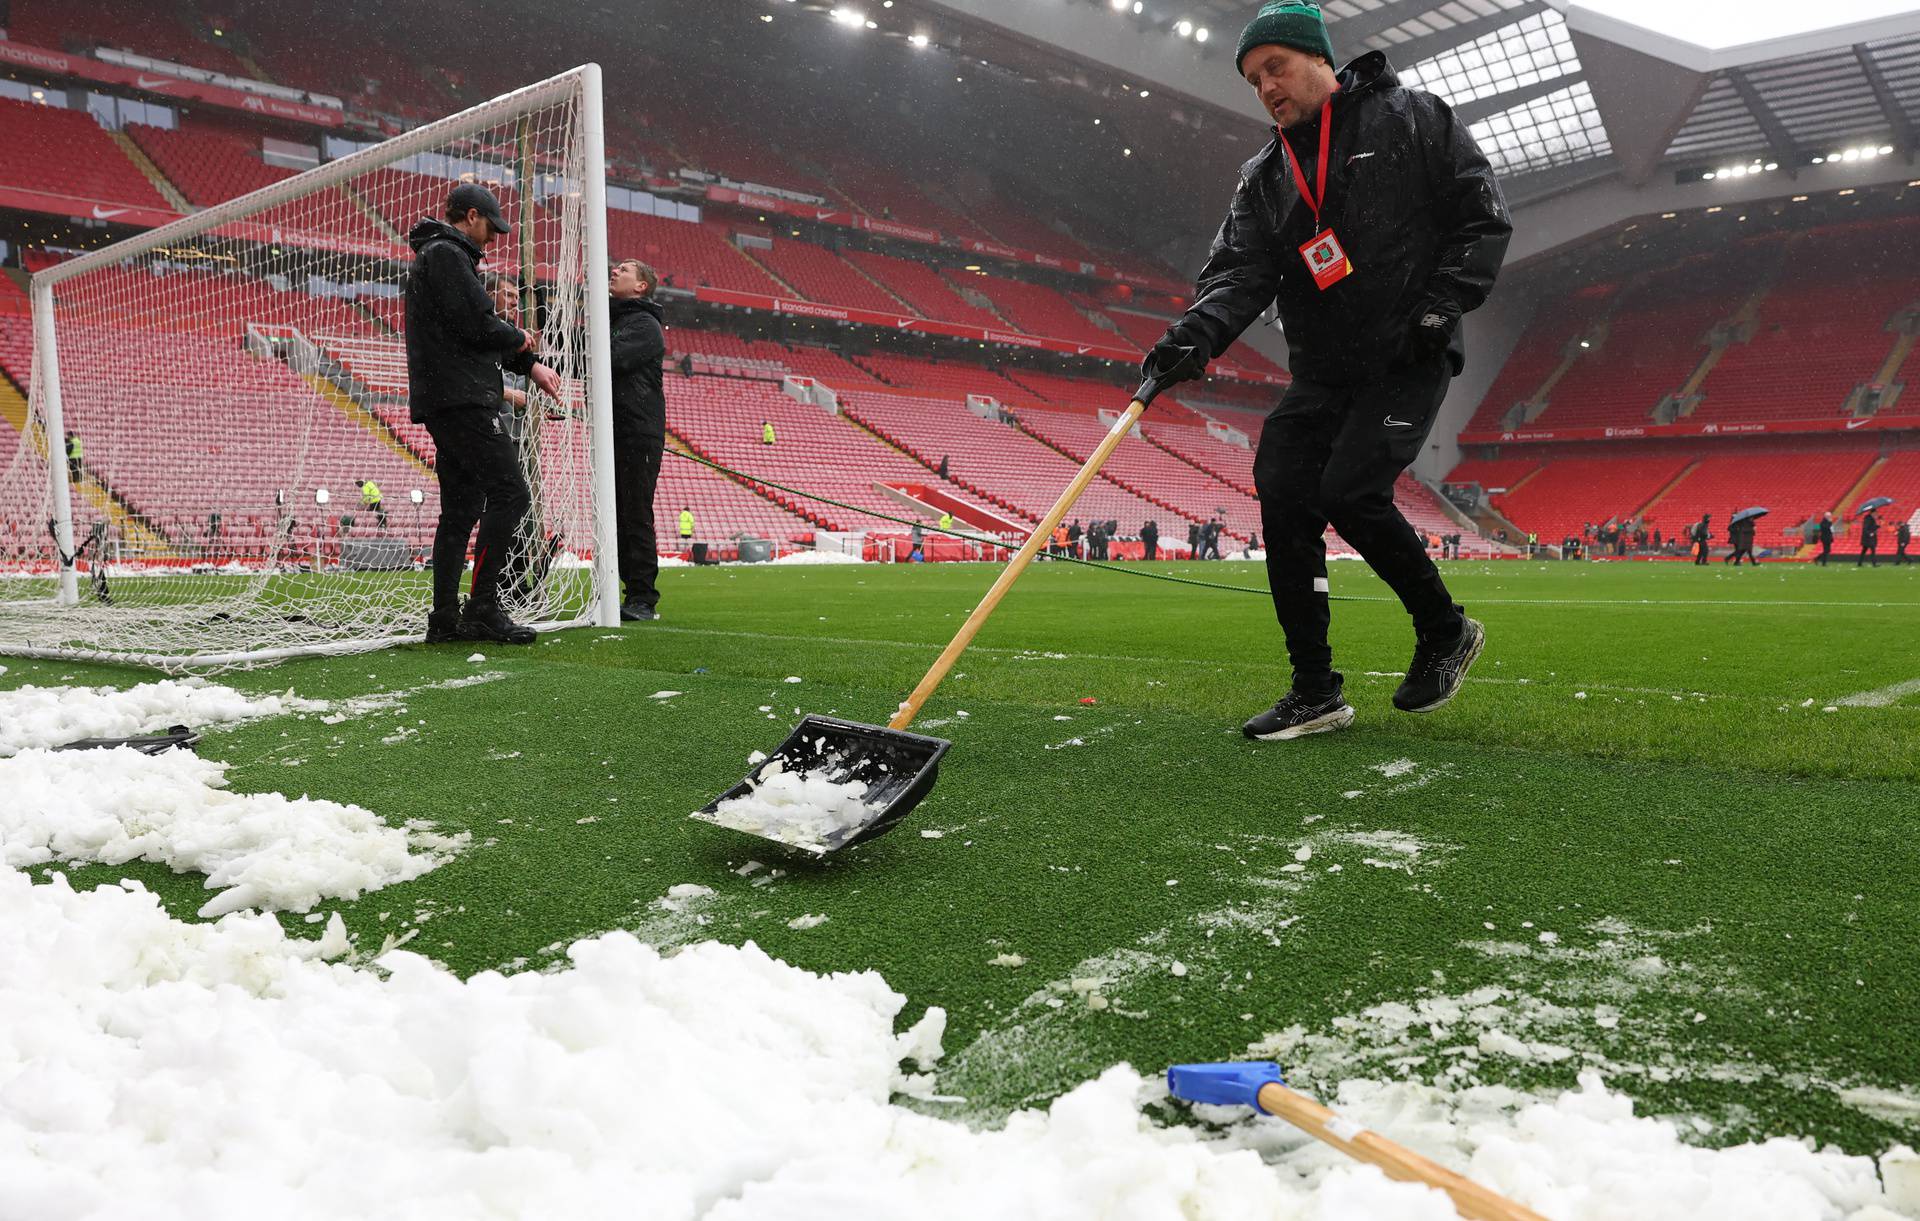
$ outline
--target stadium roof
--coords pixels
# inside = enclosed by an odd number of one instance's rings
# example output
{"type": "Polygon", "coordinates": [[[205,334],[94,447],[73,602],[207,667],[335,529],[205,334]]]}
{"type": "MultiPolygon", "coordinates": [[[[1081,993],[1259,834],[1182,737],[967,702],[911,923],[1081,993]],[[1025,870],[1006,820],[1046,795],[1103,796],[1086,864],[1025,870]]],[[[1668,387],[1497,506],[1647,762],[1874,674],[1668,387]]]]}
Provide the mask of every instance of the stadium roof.
{"type": "MultiPolygon", "coordinates": [[[[1341,59],[1384,49],[1404,80],[1450,100],[1506,178],[1509,197],[1519,206],[1603,182],[1641,188],[1667,177],[1695,184],[1754,173],[1775,178],[1779,194],[1795,189],[1786,181],[1847,152],[1880,162],[1870,174],[1848,161],[1847,187],[1911,177],[1920,113],[1920,4],[1895,0],[1823,0],[1818,4],[1769,4],[1743,0],[1323,0],[1330,37],[1341,59]]],[[[1149,84],[1265,125],[1266,119],[1230,64],[1239,31],[1256,6],[1248,0],[942,0],[915,6],[994,25],[1149,84]]]]}

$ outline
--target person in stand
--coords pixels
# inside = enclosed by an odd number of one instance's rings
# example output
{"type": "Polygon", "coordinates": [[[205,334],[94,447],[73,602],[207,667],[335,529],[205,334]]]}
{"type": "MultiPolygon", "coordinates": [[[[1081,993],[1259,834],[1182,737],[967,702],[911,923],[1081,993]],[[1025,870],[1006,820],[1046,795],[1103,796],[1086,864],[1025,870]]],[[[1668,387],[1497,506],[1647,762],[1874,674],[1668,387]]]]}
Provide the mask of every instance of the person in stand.
{"type": "Polygon", "coordinates": [[[84,444],[77,433],[68,432],[65,449],[70,486],[76,486],[82,481],[83,473],[84,444]]]}
{"type": "Polygon", "coordinates": [[[1910,520],[1902,520],[1897,525],[1895,532],[1896,550],[1894,554],[1894,564],[1903,565],[1908,562],[1907,551],[1912,535],[1910,520]]]}
{"type": "Polygon", "coordinates": [[[1159,534],[1156,522],[1148,519],[1142,526],[1140,536],[1143,546],[1143,559],[1147,561],[1157,561],[1157,550],[1159,534]]]}
{"type": "Polygon", "coordinates": [[[947,456],[943,455],[938,463],[937,472],[938,477],[944,480],[949,478],[949,460],[947,456]]]}
{"type": "Polygon", "coordinates": [[[938,523],[939,528],[943,531],[952,531],[954,527],[954,523],[955,519],[950,511],[943,511],[940,516],[938,523]]]}
{"type": "Polygon", "coordinates": [[[776,443],[776,435],[774,426],[770,420],[763,420],[762,429],[762,444],[772,448],[776,443]]]}
{"type": "Polygon", "coordinates": [[[619,566],[624,592],[619,616],[626,622],[658,620],[658,552],[654,503],[664,449],[665,409],[662,367],[666,346],[662,307],[652,297],[659,284],[659,272],[640,260],[625,259],[610,271],[610,364],[613,386],[615,505],[619,566]]]}
{"type": "Polygon", "coordinates": [[[1293,381],[1263,426],[1255,461],[1270,588],[1294,673],[1288,694],[1242,726],[1252,739],[1276,740],[1343,728],[1353,722],[1328,641],[1330,593],[1323,535],[1331,523],[1393,589],[1414,622],[1415,652],[1392,702],[1404,712],[1433,712],[1454,698],[1484,643],[1484,629],[1456,604],[1416,531],[1392,501],[1394,481],[1420,453],[1450,384],[1465,366],[1461,317],[1486,301],[1504,258],[1513,228],[1491,166],[1444,100],[1401,85],[1382,52],[1367,53],[1338,71],[1320,9],[1297,0],[1268,0],[1240,37],[1234,65],[1276,122],[1273,141],[1243,166],[1232,202],[1197,283],[1198,297],[1149,355],[1146,371],[1162,383],[1197,376],[1273,303],[1290,345],[1293,381]]]}
{"type": "Polygon", "coordinates": [[[690,379],[694,374],[694,362],[692,352],[682,354],[677,365],[682,376],[690,379]]]}
{"type": "Polygon", "coordinates": [[[1878,567],[1877,547],[1880,525],[1875,511],[1869,510],[1860,517],[1860,549],[1856,559],[1856,567],[1860,566],[1869,556],[1872,560],[1872,566],[1878,567]]]}
{"type": "Polygon", "coordinates": [[[448,192],[444,219],[422,218],[408,234],[415,257],[405,285],[405,333],[412,421],[426,426],[435,443],[442,507],[434,538],[433,606],[426,625],[428,642],[466,639],[531,644],[534,631],[509,619],[499,606],[500,586],[515,531],[531,500],[517,451],[501,426],[502,367],[527,375],[550,396],[560,390],[556,373],[538,360],[535,336],[499,318],[477,270],[488,244],[511,231],[492,192],[477,184],[461,183],[448,192]],[[460,606],[459,585],[469,541],[474,541],[475,573],[465,607],[460,606]]]}
{"type": "Polygon", "coordinates": [[[1814,562],[1826,567],[1834,545],[1833,517],[1830,511],[1823,515],[1818,527],[1817,537],[1822,549],[1814,562]]]}
{"type": "Polygon", "coordinates": [[[690,555],[695,528],[695,517],[690,507],[683,506],[678,515],[678,533],[681,550],[690,555]]]}
{"type": "Polygon", "coordinates": [[[1710,514],[1703,513],[1702,519],[1693,527],[1693,541],[1695,549],[1695,557],[1694,562],[1696,566],[1705,566],[1708,562],[1711,537],[1710,514]]]}
{"type": "Polygon", "coordinates": [[[1081,557],[1081,540],[1083,536],[1083,530],[1079,519],[1074,519],[1067,531],[1067,542],[1068,554],[1076,558],[1081,557]]]}
{"type": "Polygon", "coordinates": [[[360,496],[363,509],[374,517],[380,530],[386,530],[388,523],[387,516],[384,510],[381,490],[373,479],[362,479],[359,485],[360,496]]]}

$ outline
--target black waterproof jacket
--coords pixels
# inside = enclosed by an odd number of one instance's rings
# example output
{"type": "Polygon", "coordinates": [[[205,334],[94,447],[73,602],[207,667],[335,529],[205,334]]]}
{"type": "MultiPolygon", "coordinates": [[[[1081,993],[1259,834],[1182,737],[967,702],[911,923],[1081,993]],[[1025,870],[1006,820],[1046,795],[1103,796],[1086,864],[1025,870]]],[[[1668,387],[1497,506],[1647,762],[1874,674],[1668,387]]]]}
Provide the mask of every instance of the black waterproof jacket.
{"type": "Polygon", "coordinates": [[[646,298],[615,299],[610,304],[611,360],[614,417],[618,433],[638,440],[663,441],[665,410],[661,361],[666,353],[662,309],[658,303],[646,298]]]}
{"type": "Polygon", "coordinates": [[[484,253],[458,230],[441,221],[425,217],[414,226],[408,237],[416,256],[405,282],[404,298],[411,420],[419,424],[449,410],[475,409],[497,414],[502,405],[502,368],[523,375],[530,373],[538,354],[517,351],[524,339],[519,329],[497,315],[477,269],[484,253]]]}
{"type": "MultiPolygon", "coordinates": [[[[1370,52],[1340,71],[1332,105],[1332,135],[1322,225],[1333,230],[1350,257],[1354,273],[1323,291],[1317,287],[1298,248],[1316,235],[1313,212],[1300,197],[1279,135],[1242,167],[1229,210],[1197,282],[1197,298],[1183,320],[1207,337],[1212,354],[1223,352],[1276,299],[1295,377],[1331,385],[1349,385],[1370,379],[1399,361],[1416,312],[1436,302],[1449,302],[1463,315],[1485,302],[1503,260],[1513,227],[1490,165],[1444,100],[1400,85],[1382,52],[1370,52]]],[[[1319,118],[1286,132],[1309,185],[1315,183],[1319,149],[1319,118]]],[[[1464,364],[1463,332],[1457,328],[1448,352],[1456,376],[1464,364]]]]}

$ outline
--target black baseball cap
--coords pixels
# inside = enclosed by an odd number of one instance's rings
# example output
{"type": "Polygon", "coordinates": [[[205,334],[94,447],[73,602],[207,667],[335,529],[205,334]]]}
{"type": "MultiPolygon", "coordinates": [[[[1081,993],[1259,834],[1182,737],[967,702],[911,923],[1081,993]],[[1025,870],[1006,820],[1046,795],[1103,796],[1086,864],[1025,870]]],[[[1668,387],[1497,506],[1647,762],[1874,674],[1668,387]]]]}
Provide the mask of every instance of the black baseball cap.
{"type": "Polygon", "coordinates": [[[510,233],[510,227],[504,217],[499,201],[489,189],[476,183],[460,183],[450,191],[447,201],[447,212],[450,217],[463,218],[469,210],[478,209],[495,232],[504,235],[510,233]]]}

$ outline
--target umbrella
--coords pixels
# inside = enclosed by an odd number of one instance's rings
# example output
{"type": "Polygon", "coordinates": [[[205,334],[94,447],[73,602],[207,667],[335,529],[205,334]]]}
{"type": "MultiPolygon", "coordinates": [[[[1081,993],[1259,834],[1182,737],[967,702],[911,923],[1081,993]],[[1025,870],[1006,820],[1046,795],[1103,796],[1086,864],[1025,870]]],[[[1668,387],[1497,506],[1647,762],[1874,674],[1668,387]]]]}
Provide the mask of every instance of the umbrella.
{"type": "Polygon", "coordinates": [[[1894,498],[1881,496],[1868,499],[1857,506],[1856,512],[1865,512],[1880,508],[1894,503],[1894,498]]]}
{"type": "Polygon", "coordinates": [[[1735,523],[1764,516],[1770,512],[1769,508],[1756,506],[1740,510],[1733,514],[1731,521],[1735,523]]]}

